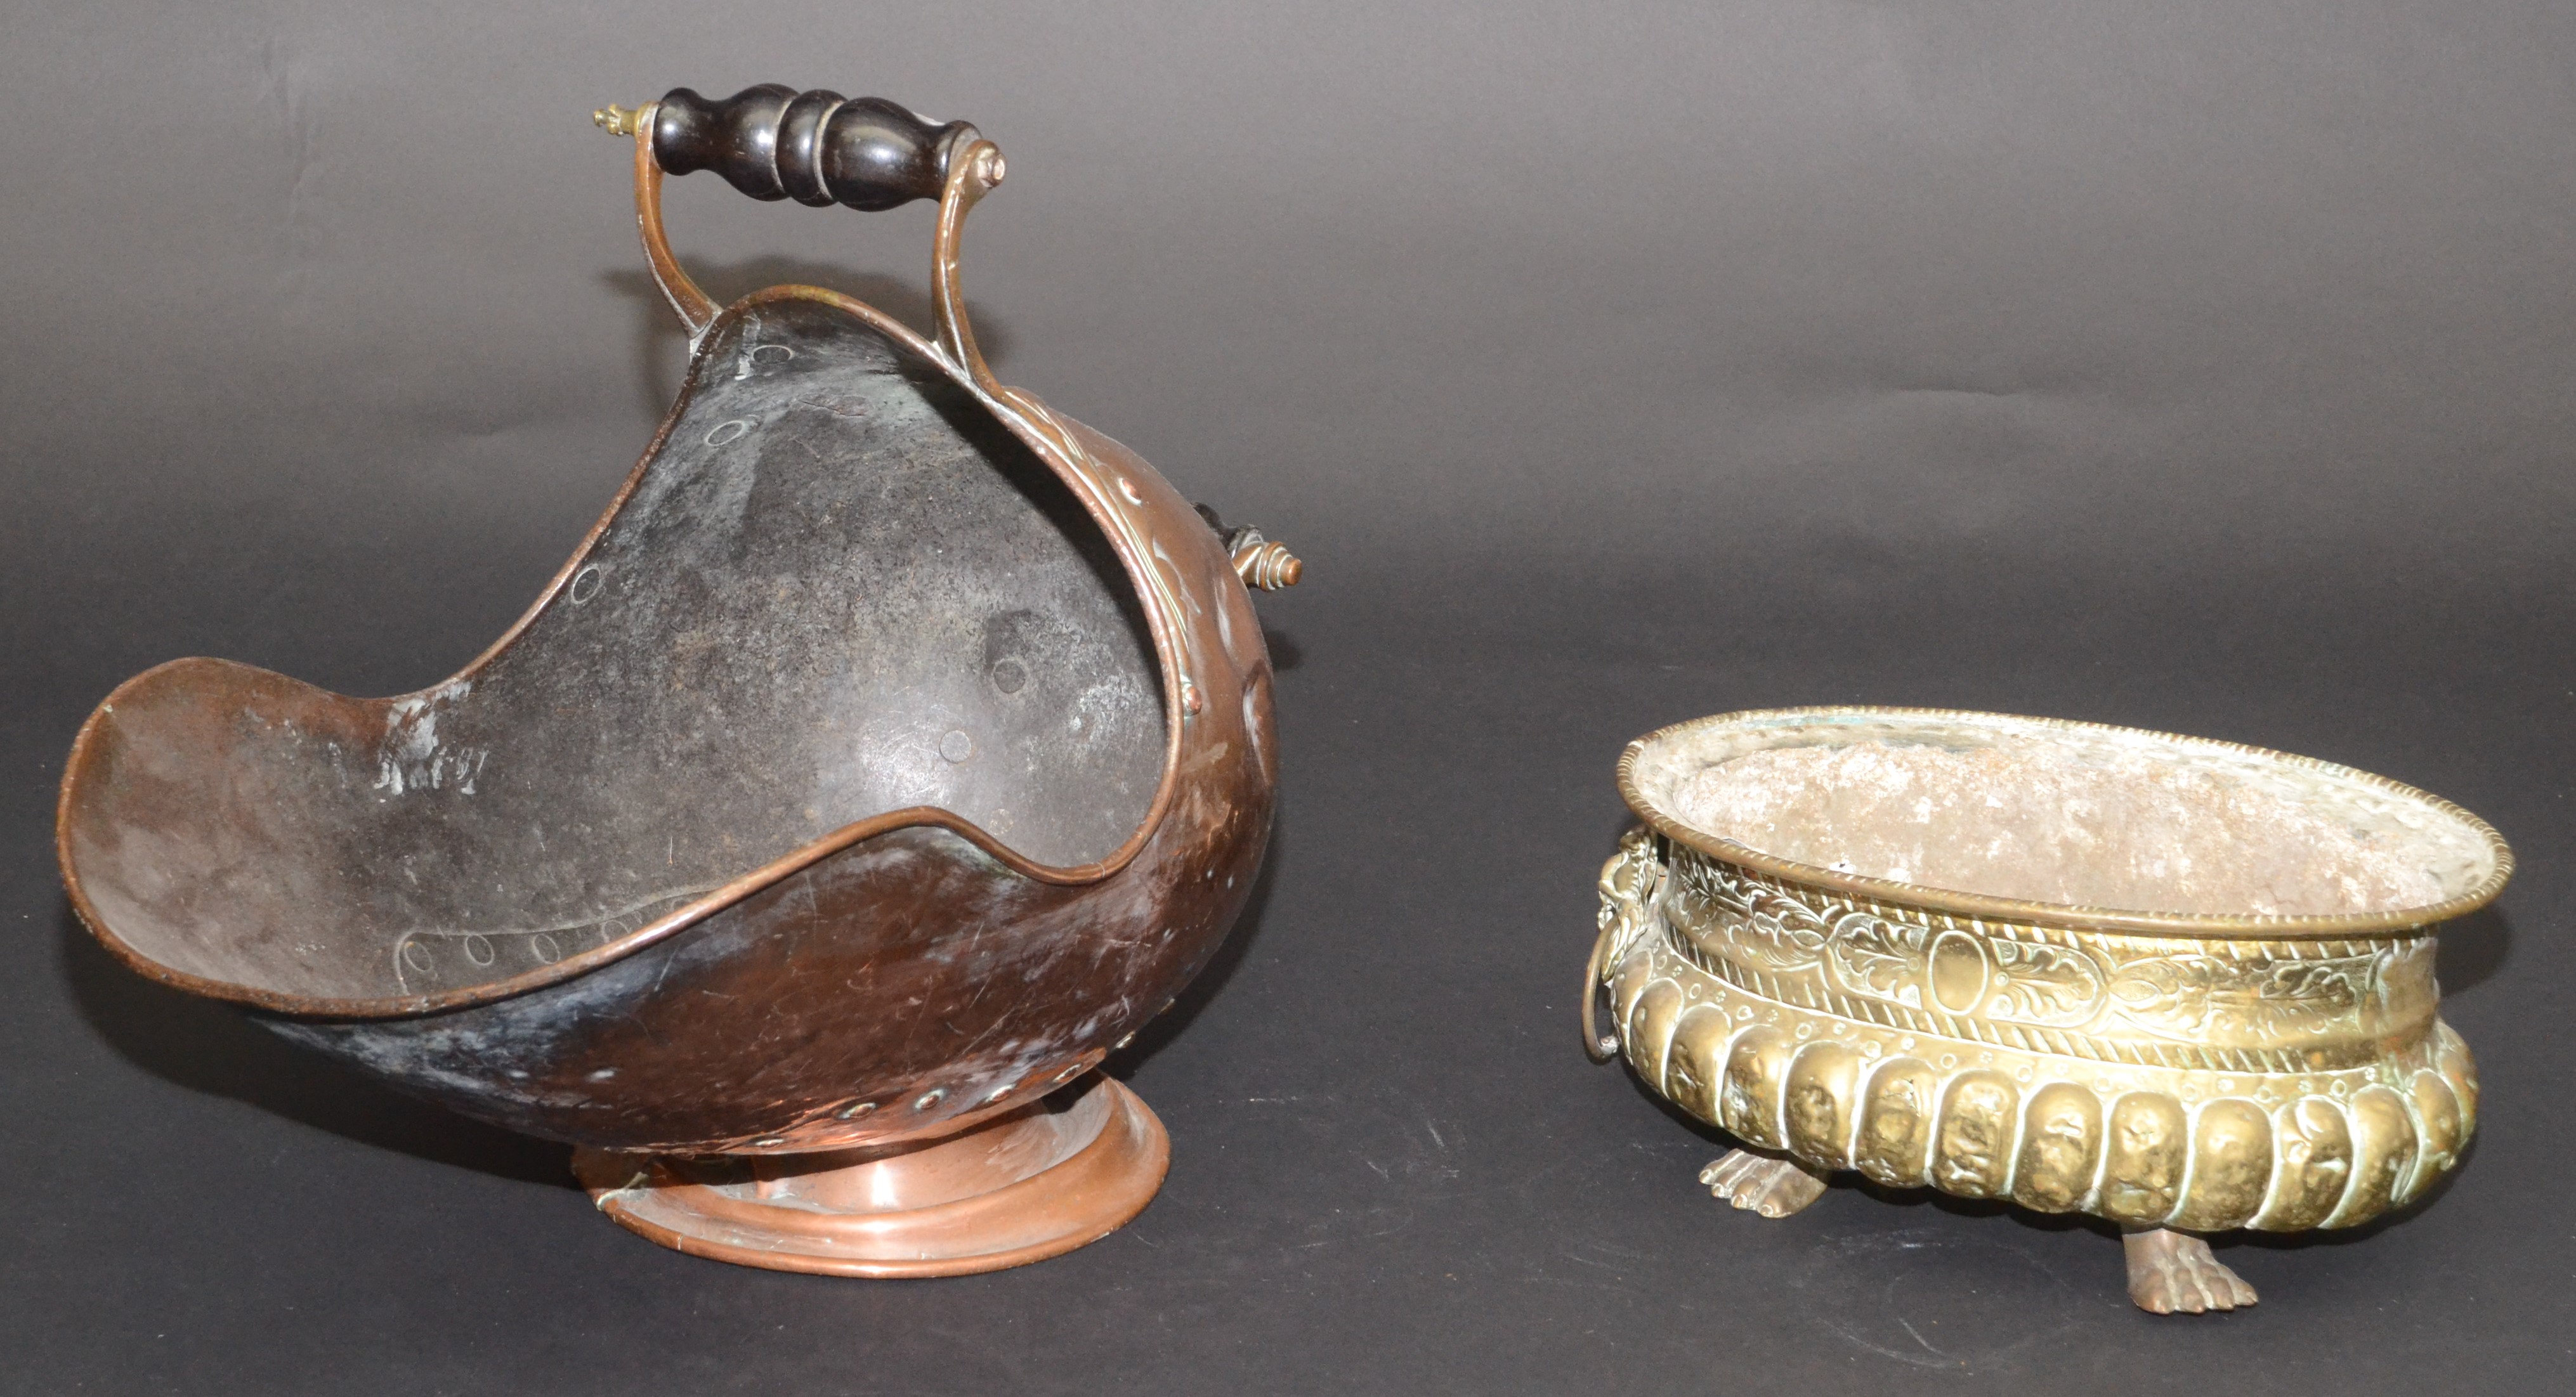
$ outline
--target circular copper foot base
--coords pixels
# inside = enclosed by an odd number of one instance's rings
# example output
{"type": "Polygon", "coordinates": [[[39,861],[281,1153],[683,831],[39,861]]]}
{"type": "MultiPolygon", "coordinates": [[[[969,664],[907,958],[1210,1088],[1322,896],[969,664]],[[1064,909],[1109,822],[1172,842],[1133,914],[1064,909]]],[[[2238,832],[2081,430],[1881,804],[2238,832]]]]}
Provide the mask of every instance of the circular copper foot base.
{"type": "Polygon", "coordinates": [[[600,1209],[633,1232],[692,1255],[771,1269],[864,1277],[940,1276],[998,1270],[1052,1257],[1097,1240],[1136,1216],[1157,1192],[1169,1166],[1169,1138],[1153,1113],[1122,1084],[1096,1073],[1056,1094],[972,1129],[927,1144],[796,1155],[723,1157],[701,1160],[577,1149],[572,1166],[600,1209]]]}

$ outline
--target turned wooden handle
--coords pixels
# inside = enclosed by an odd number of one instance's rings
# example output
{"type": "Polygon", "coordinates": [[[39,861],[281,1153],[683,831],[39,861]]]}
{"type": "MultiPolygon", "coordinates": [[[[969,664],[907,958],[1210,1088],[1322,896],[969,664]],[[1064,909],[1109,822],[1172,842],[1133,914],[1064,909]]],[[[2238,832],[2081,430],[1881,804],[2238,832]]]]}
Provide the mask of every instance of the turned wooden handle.
{"type": "Polygon", "coordinates": [[[744,194],[763,200],[791,199],[816,207],[841,204],[871,212],[941,195],[951,154],[980,138],[974,126],[964,122],[934,124],[891,101],[870,97],[848,99],[824,89],[800,93],[779,84],[762,84],[717,102],[683,86],[664,96],[652,113],[651,149],[655,162],[670,175],[713,169],[744,194]]]}

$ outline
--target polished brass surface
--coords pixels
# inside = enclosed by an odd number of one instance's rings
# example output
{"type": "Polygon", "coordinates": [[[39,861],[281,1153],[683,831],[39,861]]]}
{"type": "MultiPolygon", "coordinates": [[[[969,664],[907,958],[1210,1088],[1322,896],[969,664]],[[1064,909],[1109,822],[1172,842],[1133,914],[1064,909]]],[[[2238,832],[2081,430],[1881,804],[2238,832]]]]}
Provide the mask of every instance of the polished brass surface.
{"type": "MultiPolygon", "coordinates": [[[[2463,822],[2488,842],[2494,868],[2465,892],[2425,908],[2339,917],[2186,915],[2020,903],[1839,873],[1769,856],[1683,824],[1637,780],[1640,754],[1680,728],[1632,744],[1621,761],[1622,791],[1642,818],[1599,877],[1600,912],[1584,1007],[1586,1049],[1601,1058],[1620,1051],[1649,1087],[1752,1148],[1710,1167],[1702,1180],[1739,1206],[1783,1216],[1815,1196],[1787,1171],[1855,1171],[1878,1183],[2099,1216],[2141,1233],[2350,1228],[2414,1200],[2456,1162],[2475,1125],[2477,1074],[2466,1045],[2436,1014],[2434,926],[2493,897],[2512,867],[2501,840],[2470,815],[2384,779],[2309,762],[2318,773],[2463,822]],[[1595,1001],[1606,988],[1615,1032],[1601,1030],[1595,1001]]],[[[2133,1241],[2131,1278],[2165,1310],[2250,1305],[2253,1294],[2201,1250],[2133,1241]]],[[[1684,728],[1704,732],[1806,719],[1872,722],[1937,742],[1961,715],[1919,710],[1812,710],[1720,716],[1684,728]]],[[[2139,734],[2258,763],[2305,761],[2255,749],[2139,734]]]]}
{"type": "Polygon", "coordinates": [[[611,135],[624,137],[635,136],[652,104],[642,104],[631,108],[612,103],[595,110],[592,120],[611,135]]]}

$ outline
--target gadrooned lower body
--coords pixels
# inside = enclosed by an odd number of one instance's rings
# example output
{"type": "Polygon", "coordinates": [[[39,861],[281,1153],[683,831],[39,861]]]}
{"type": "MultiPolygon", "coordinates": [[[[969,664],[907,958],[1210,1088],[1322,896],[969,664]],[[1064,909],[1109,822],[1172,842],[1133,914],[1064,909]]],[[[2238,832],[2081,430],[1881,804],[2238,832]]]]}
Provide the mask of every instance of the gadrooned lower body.
{"type": "Polygon", "coordinates": [[[2435,1015],[2429,935],[2308,943],[2216,943],[2140,939],[1933,917],[1891,904],[1854,905],[1678,847],[1667,862],[1650,832],[1637,830],[1605,868],[1592,993],[1606,987],[1617,1032],[1592,1048],[1622,1051],[1645,1084],[1691,1115],[1730,1132],[1748,1147],[1711,1164],[1700,1180],[1737,1207],[1780,1218],[1813,1203],[1830,1173],[1853,1170],[1878,1183],[2104,1217],[2127,1231],[2131,1296],[2152,1312],[2226,1310],[2255,1302],[2253,1291],[2216,1261],[2200,1236],[2235,1229],[2286,1231],[2355,1226],[2416,1199],[2457,1162],[2476,1125],[2477,1075],[2465,1043],[2435,1015]],[[2136,1027],[2183,1016],[2214,1031],[2157,1040],[2136,1027]]]}
{"type": "Polygon", "coordinates": [[[697,1256],[777,1270],[872,1278],[944,1276],[998,1270],[1047,1259],[1100,1239],[1140,1213],[1158,1191],[1169,1167],[1169,1137],[1151,1110],[1122,1084],[1096,1072],[1039,1101],[951,1136],[923,1143],[852,1151],[691,1159],[580,1149],[573,1158],[574,1172],[603,1212],[651,1241],[697,1256]]]}
{"type": "Polygon", "coordinates": [[[2228,945],[1941,921],[1887,904],[1863,910],[1687,850],[1674,849],[1669,868],[1641,834],[1604,871],[1605,974],[1622,1047],[1642,1079],[1688,1113],[1822,1171],[1855,1170],[1882,1184],[2011,1201],[2042,1212],[2086,1211],[2124,1226],[2287,1231],[2354,1226],[2415,1199],[2456,1162],[2474,1129],[2476,1073],[2465,1043],[2432,1013],[2431,938],[2228,945]],[[2198,1024],[2208,1036],[2149,1037],[2137,1024],[2198,1024]],[[2206,1040],[2227,1026],[2266,1045],[2226,1047],[2206,1040]],[[2373,1033],[2381,1013],[2405,1026],[2373,1033]]]}

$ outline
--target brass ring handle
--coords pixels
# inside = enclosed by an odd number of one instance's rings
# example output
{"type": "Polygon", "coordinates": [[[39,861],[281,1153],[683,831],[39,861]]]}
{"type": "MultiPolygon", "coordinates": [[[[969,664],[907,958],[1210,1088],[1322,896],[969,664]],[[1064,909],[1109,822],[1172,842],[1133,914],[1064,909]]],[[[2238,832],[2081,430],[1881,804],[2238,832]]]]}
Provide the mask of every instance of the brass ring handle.
{"type": "Polygon", "coordinates": [[[1603,963],[1616,929],[1615,925],[1604,925],[1597,937],[1587,964],[1582,997],[1582,1026],[1586,1053],[1594,1062],[1606,1062],[1620,1051],[1620,1039],[1614,1034],[1603,1034],[1600,1028],[1598,1012],[1603,987],[1601,981],[1603,963]]]}
{"type": "Polygon", "coordinates": [[[1600,1030],[1598,1008],[1605,977],[1616,972],[1616,962],[1649,933],[1666,873],[1657,835],[1649,826],[1637,826],[1622,837],[1620,851],[1605,863],[1597,885],[1600,898],[1599,929],[1587,966],[1581,1011],[1586,1053],[1596,1062],[1606,1061],[1621,1050],[1619,1037],[1600,1030]]]}

